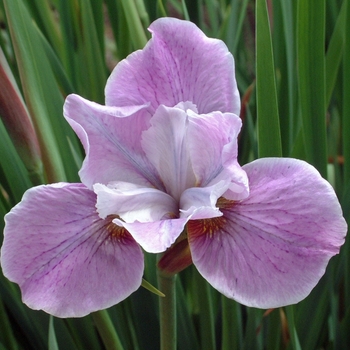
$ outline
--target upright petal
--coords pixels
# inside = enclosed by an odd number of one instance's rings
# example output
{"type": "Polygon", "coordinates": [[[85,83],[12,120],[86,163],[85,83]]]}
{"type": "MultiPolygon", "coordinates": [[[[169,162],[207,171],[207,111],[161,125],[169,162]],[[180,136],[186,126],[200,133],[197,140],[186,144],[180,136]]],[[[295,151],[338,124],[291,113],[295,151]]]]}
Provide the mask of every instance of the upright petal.
{"type": "Polygon", "coordinates": [[[188,145],[192,166],[199,186],[210,186],[221,181],[231,181],[227,193],[230,199],[240,200],[248,196],[249,191],[247,175],[237,162],[237,139],[242,123],[240,118],[231,113],[227,113],[215,112],[204,115],[199,115],[192,111],[188,111],[188,145]]]}
{"type": "Polygon", "coordinates": [[[190,155],[188,149],[187,126],[188,122],[187,117],[187,112],[179,108],[169,108],[162,105],[157,110],[155,115],[150,119],[151,127],[142,133],[142,139],[141,143],[144,151],[147,157],[157,170],[165,186],[166,191],[177,200],[179,200],[182,192],[186,189],[195,185],[195,178],[191,163],[190,155]]]}
{"type": "Polygon", "coordinates": [[[127,231],[113,224],[110,217],[102,221],[95,210],[96,195],[83,185],[61,183],[52,185],[35,187],[26,192],[21,203],[14,207],[5,218],[4,244],[1,250],[1,263],[4,275],[12,281],[18,283],[21,289],[23,301],[32,309],[40,309],[59,317],[80,317],[94,311],[109,307],[123,300],[140,286],[143,272],[143,253],[127,231]]]}
{"type": "Polygon", "coordinates": [[[199,113],[208,113],[212,111],[232,112],[238,114],[240,109],[240,101],[235,79],[234,66],[234,61],[225,44],[221,40],[207,38],[202,31],[191,22],[170,18],[161,18],[152,23],[149,29],[152,34],[152,38],[143,50],[136,51],[118,64],[109,79],[105,91],[107,105],[116,106],[141,105],[150,101],[154,113],[160,104],[172,107],[182,101],[190,101],[197,105],[199,113]]]}
{"type": "Polygon", "coordinates": [[[64,107],[64,114],[67,120],[79,137],[85,149],[86,155],[83,165],[79,173],[82,181],[91,190],[94,183],[102,183],[106,184],[112,181],[125,181],[146,186],[155,185],[162,187],[157,177],[156,172],[145,156],[140,143],[141,137],[141,133],[149,127],[149,120],[142,111],[147,107],[146,105],[123,107],[107,107],[88,101],[77,95],[69,95],[66,100],[64,107]]]}
{"type": "Polygon", "coordinates": [[[208,220],[196,220],[188,222],[188,232],[193,261],[201,274],[217,289],[225,295],[245,305],[262,308],[271,308],[296,303],[306,297],[324,274],[329,259],[338,252],[343,243],[347,228],[339,203],[332,188],[313,167],[302,161],[291,159],[266,158],[255,161],[243,167],[248,174],[250,187],[250,197],[240,202],[229,201],[221,199],[218,203],[224,216],[208,220]]]}

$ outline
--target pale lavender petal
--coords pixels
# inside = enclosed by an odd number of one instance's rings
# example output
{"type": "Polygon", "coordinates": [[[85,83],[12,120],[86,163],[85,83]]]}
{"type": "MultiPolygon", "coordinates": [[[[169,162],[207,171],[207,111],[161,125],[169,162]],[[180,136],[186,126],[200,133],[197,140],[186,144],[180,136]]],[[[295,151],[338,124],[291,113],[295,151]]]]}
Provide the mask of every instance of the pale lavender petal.
{"type": "Polygon", "coordinates": [[[82,168],[79,173],[82,181],[87,187],[91,189],[94,183],[102,183],[106,184],[112,181],[125,181],[146,186],[161,186],[160,181],[157,177],[156,172],[145,156],[140,143],[142,132],[149,127],[149,117],[148,119],[142,111],[148,106],[144,105],[128,107],[111,107],[103,106],[93,102],[88,101],[77,95],[69,95],[66,100],[64,107],[64,114],[67,120],[79,137],[85,149],[86,155],[82,168]]]}
{"type": "Polygon", "coordinates": [[[241,128],[242,123],[240,118],[233,114],[229,113],[214,112],[206,115],[200,115],[188,110],[188,146],[193,169],[197,179],[198,184],[203,187],[212,185],[220,181],[230,180],[230,185],[225,195],[231,199],[239,200],[247,197],[249,193],[249,189],[247,175],[237,162],[237,138],[241,128]]]}
{"type": "Polygon", "coordinates": [[[141,105],[150,101],[152,114],[161,104],[172,107],[181,102],[191,101],[197,106],[199,113],[208,113],[212,111],[232,112],[238,114],[240,109],[240,99],[235,79],[234,66],[234,61],[225,44],[221,40],[207,38],[202,31],[191,22],[170,18],[161,18],[152,23],[149,29],[152,34],[152,38],[143,50],[136,51],[118,64],[109,79],[105,91],[107,105],[118,106],[141,105]]]}
{"type": "Polygon", "coordinates": [[[324,273],[329,259],[338,252],[343,243],[347,228],[339,203],[333,190],[329,183],[325,181],[313,167],[302,161],[291,159],[266,158],[255,161],[243,167],[249,176],[250,196],[245,200],[238,202],[221,200],[220,208],[224,215],[210,220],[195,220],[188,223],[189,240],[193,261],[201,274],[217,289],[226,296],[246,305],[261,308],[272,308],[297,303],[308,295],[324,273]]]}
{"type": "Polygon", "coordinates": [[[187,130],[188,119],[187,112],[179,108],[169,108],[164,106],[160,106],[150,121],[151,127],[142,133],[142,139],[141,143],[147,157],[157,170],[165,186],[167,192],[177,200],[179,200],[181,194],[186,188],[193,187],[196,181],[192,168],[190,156],[188,151],[187,130]]]}
{"type": "Polygon", "coordinates": [[[22,200],[5,218],[4,243],[1,250],[1,263],[4,275],[10,280],[19,284],[24,302],[33,309],[40,309],[59,317],[80,317],[94,311],[107,308],[123,300],[140,286],[143,272],[143,253],[127,231],[112,223],[111,218],[102,221],[95,210],[96,195],[81,184],[72,184],[60,183],[52,185],[35,187],[26,192],[22,200]]]}
{"type": "Polygon", "coordinates": [[[114,219],[113,222],[127,229],[133,237],[142,247],[146,251],[150,253],[159,253],[164,251],[172,245],[182,232],[187,222],[191,218],[178,218],[174,219],[167,219],[153,222],[143,223],[138,222],[126,223],[118,219],[114,219]]]}
{"type": "Polygon", "coordinates": [[[94,190],[97,195],[97,201],[96,208],[101,218],[105,218],[109,215],[117,215],[126,222],[131,223],[135,221],[144,222],[151,222],[159,220],[165,217],[173,217],[178,215],[178,205],[172,197],[163,192],[153,188],[146,188],[128,183],[114,183],[107,186],[100,184],[96,184],[93,186],[94,190]]]}
{"type": "Polygon", "coordinates": [[[226,191],[229,185],[229,181],[220,181],[214,185],[207,187],[196,187],[190,188],[184,191],[181,197],[180,202],[180,207],[181,217],[191,217],[191,220],[212,218],[217,217],[222,215],[222,213],[216,205],[219,197],[221,197],[226,191]]]}

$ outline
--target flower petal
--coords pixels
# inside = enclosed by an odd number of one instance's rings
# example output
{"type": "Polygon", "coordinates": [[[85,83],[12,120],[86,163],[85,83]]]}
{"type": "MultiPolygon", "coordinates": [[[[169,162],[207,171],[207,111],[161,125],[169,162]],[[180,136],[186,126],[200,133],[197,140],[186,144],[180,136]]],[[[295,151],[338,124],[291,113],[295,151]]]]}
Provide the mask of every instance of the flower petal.
{"type": "Polygon", "coordinates": [[[157,110],[155,115],[150,119],[151,127],[142,133],[142,139],[141,143],[145,153],[150,161],[157,170],[165,186],[167,192],[178,201],[182,192],[187,188],[195,185],[195,178],[192,167],[187,145],[187,124],[188,124],[186,111],[179,108],[169,108],[162,105],[157,110]]]}
{"type": "Polygon", "coordinates": [[[150,253],[159,253],[164,251],[172,245],[182,232],[189,218],[179,218],[175,219],[168,219],[144,223],[137,222],[129,223],[124,222],[118,219],[114,219],[113,222],[125,228],[142,247],[146,251],[150,253]]]}
{"type": "Polygon", "coordinates": [[[197,106],[199,113],[208,113],[212,111],[232,112],[239,115],[240,100],[234,73],[234,61],[225,44],[221,40],[207,38],[202,31],[191,22],[170,18],[161,18],[152,23],[149,29],[152,34],[152,38],[143,50],[136,51],[118,64],[108,80],[105,92],[107,105],[117,106],[140,105],[150,102],[153,114],[160,104],[172,107],[181,102],[191,101],[197,106]]]}
{"type": "Polygon", "coordinates": [[[104,219],[109,215],[116,215],[123,219],[123,221],[131,223],[135,221],[144,222],[151,222],[159,220],[165,217],[173,217],[178,215],[178,208],[177,204],[173,198],[167,194],[154,188],[146,188],[128,183],[112,183],[107,186],[100,184],[96,184],[93,186],[94,190],[97,195],[97,202],[96,207],[100,217],[104,219]]]}
{"type": "Polygon", "coordinates": [[[12,281],[20,285],[24,302],[33,309],[40,309],[59,317],[80,317],[94,311],[109,307],[123,300],[140,286],[143,272],[143,255],[140,248],[128,233],[108,220],[100,220],[95,208],[96,195],[81,184],[70,184],[60,183],[52,185],[35,187],[26,192],[21,203],[14,207],[5,218],[4,244],[1,250],[1,263],[4,275],[12,281]]]}
{"type": "Polygon", "coordinates": [[[245,305],[262,308],[272,308],[299,302],[309,294],[324,273],[329,259],[338,252],[343,243],[347,228],[339,203],[332,188],[313,167],[302,161],[291,159],[278,159],[268,158],[255,161],[243,167],[249,176],[250,196],[241,202],[226,201],[220,206],[223,216],[209,220],[189,221],[188,226],[189,240],[193,261],[199,271],[214,287],[227,296],[245,305]]]}
{"type": "Polygon", "coordinates": [[[209,186],[223,180],[229,179],[231,182],[226,195],[230,199],[239,200],[247,197],[249,193],[248,181],[246,173],[240,166],[237,161],[237,139],[242,123],[240,118],[231,113],[214,112],[206,115],[199,115],[192,111],[188,111],[188,146],[193,169],[200,186],[209,186]]]}
{"type": "Polygon", "coordinates": [[[219,197],[221,197],[226,191],[229,185],[229,181],[220,181],[214,185],[206,187],[194,187],[190,188],[183,192],[180,201],[180,207],[181,217],[191,217],[191,220],[202,219],[206,219],[215,217],[222,216],[222,213],[216,205],[219,197]]]}
{"type": "Polygon", "coordinates": [[[82,181],[91,190],[94,183],[102,183],[106,184],[112,181],[125,181],[146,186],[155,185],[161,186],[159,179],[157,177],[156,172],[145,156],[140,143],[141,133],[149,127],[149,118],[142,112],[146,107],[145,105],[126,107],[107,107],[88,101],[77,95],[69,95],[66,100],[64,107],[64,113],[65,117],[80,139],[85,149],[86,155],[82,168],[79,173],[82,181]]]}

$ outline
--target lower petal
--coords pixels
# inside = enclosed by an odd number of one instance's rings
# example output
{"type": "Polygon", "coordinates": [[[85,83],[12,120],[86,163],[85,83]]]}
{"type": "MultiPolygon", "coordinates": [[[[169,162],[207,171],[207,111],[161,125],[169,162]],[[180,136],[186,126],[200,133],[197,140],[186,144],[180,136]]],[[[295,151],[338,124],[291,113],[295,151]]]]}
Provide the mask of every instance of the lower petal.
{"type": "Polygon", "coordinates": [[[228,297],[248,306],[263,308],[272,308],[296,303],[305,298],[318,282],[324,273],[330,258],[339,252],[340,247],[344,242],[347,226],[342,214],[340,205],[332,188],[313,167],[304,162],[292,159],[271,159],[259,159],[243,167],[249,176],[250,195],[247,199],[240,202],[221,200],[222,217],[206,220],[197,220],[188,222],[188,234],[193,262],[201,273],[215,288],[228,297]]]}
{"type": "Polygon", "coordinates": [[[111,217],[101,221],[95,209],[96,195],[82,184],[72,184],[61,183],[52,185],[36,187],[27,191],[22,200],[5,218],[4,242],[1,251],[1,263],[4,275],[12,281],[19,284],[24,302],[33,309],[40,309],[59,317],[81,317],[91,312],[109,307],[123,300],[140,286],[143,272],[143,255],[141,249],[126,230],[117,226],[111,222],[111,217]]]}

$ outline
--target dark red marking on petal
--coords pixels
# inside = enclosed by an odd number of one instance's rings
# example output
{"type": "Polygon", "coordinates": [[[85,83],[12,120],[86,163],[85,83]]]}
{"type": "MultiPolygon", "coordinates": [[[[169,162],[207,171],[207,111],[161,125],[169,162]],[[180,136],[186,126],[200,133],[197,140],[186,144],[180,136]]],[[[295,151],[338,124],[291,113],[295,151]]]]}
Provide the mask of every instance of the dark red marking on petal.
{"type": "Polygon", "coordinates": [[[234,206],[236,202],[232,200],[229,200],[223,197],[220,197],[217,201],[216,206],[220,209],[232,209],[234,206]]]}
{"type": "Polygon", "coordinates": [[[119,242],[125,242],[129,241],[134,240],[130,233],[123,227],[119,226],[111,221],[117,217],[113,215],[109,215],[105,220],[106,224],[105,222],[104,228],[108,233],[107,237],[110,239],[116,240],[119,242]]]}
{"type": "Polygon", "coordinates": [[[188,230],[188,234],[189,240],[198,238],[199,237],[203,235],[208,235],[206,236],[212,237],[218,232],[222,231],[222,230],[227,223],[227,219],[223,216],[214,218],[209,219],[195,220],[190,220],[187,225],[188,230]]]}

